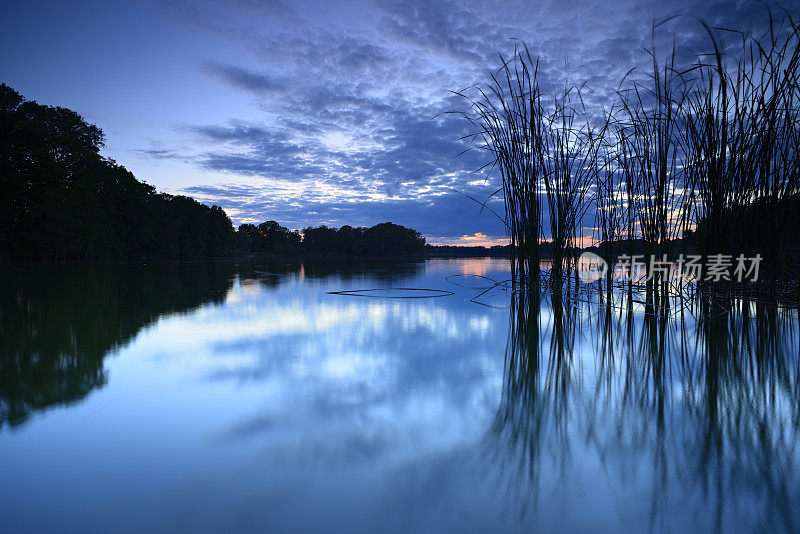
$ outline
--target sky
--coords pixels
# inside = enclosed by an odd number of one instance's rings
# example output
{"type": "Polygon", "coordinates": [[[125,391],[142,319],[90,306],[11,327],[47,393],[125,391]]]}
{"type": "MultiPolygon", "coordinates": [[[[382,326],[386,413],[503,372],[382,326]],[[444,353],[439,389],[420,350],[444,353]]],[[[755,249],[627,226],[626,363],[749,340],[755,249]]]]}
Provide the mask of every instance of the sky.
{"type": "MultiPolygon", "coordinates": [[[[767,17],[763,4],[753,1],[546,0],[525,2],[373,1],[147,1],[3,2],[0,24],[0,79],[33,101],[72,108],[103,129],[107,138],[103,154],[130,169],[137,178],[172,194],[184,194],[224,208],[235,224],[275,220],[292,230],[321,224],[363,226],[389,221],[418,229],[431,243],[468,245],[506,243],[502,222],[472,199],[485,200],[499,187],[499,175],[489,169],[479,170],[488,160],[488,153],[474,149],[458,155],[475,144],[461,138],[472,131],[464,119],[446,112],[465,109],[465,100],[453,93],[487,81],[500,64],[499,54],[509,55],[523,41],[540,59],[543,87],[585,83],[597,108],[610,104],[624,74],[634,68],[629,80],[646,73],[652,23],[675,17],[657,30],[656,46],[664,48],[674,37],[681,57],[691,57],[710,48],[699,20],[729,28],[762,27],[767,17]]],[[[502,199],[494,196],[487,206],[502,214],[502,199]]],[[[780,4],[797,10],[797,1],[780,4]]]]}

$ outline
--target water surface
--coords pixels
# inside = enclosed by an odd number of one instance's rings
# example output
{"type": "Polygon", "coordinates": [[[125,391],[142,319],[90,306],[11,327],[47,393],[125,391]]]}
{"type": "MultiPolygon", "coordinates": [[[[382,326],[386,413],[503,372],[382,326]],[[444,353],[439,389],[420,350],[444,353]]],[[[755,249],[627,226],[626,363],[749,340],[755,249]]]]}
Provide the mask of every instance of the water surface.
{"type": "Polygon", "coordinates": [[[791,531],[800,527],[799,407],[798,322],[796,312],[753,308],[749,313],[663,319],[579,302],[561,303],[523,298],[498,287],[475,299],[492,282],[509,278],[508,262],[486,259],[395,262],[228,263],[35,266],[3,266],[0,397],[0,523],[6,532],[211,531],[497,532],[540,531],[791,531]]]}

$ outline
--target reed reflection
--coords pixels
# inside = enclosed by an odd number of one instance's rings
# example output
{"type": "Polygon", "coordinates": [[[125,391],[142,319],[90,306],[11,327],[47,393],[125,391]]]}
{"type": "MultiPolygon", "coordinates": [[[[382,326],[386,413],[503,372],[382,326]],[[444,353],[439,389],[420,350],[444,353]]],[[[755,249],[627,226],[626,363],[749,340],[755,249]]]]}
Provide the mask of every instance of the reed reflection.
{"type": "Polygon", "coordinates": [[[505,370],[502,399],[491,431],[498,446],[494,451],[509,478],[511,493],[519,499],[525,516],[528,506],[537,502],[541,482],[543,462],[554,461],[563,473],[568,465],[572,448],[569,427],[574,400],[572,396],[576,387],[575,380],[581,377],[574,372],[575,363],[573,359],[575,338],[578,327],[575,323],[577,308],[573,302],[556,299],[548,303],[546,295],[535,291],[523,291],[512,293],[509,338],[506,353],[505,370]]]}
{"type": "Polygon", "coordinates": [[[619,505],[618,516],[646,518],[641,527],[661,531],[685,526],[719,531],[744,530],[798,531],[800,512],[794,505],[800,498],[800,452],[797,447],[800,424],[800,376],[797,311],[736,299],[723,306],[705,299],[683,309],[678,303],[669,304],[674,313],[645,313],[622,296],[616,302],[599,293],[580,297],[570,291],[557,298],[534,291],[513,294],[502,399],[489,438],[490,449],[501,466],[501,480],[508,482],[509,495],[522,515],[535,515],[542,498],[556,491],[573,492],[576,485],[597,475],[589,470],[595,461],[600,466],[608,484],[592,490],[612,492],[619,505]]]}

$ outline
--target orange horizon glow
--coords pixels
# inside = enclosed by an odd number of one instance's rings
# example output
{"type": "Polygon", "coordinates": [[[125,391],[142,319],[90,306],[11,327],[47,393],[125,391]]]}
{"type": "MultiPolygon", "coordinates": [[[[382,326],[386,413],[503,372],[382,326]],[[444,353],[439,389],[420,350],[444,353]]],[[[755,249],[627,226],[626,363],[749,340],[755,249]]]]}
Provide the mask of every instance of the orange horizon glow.
{"type": "MultiPolygon", "coordinates": [[[[497,245],[505,246],[511,243],[507,237],[497,237],[487,235],[481,232],[470,235],[466,234],[456,238],[437,237],[425,236],[427,244],[438,246],[461,246],[465,247],[478,246],[490,247],[497,245]]],[[[581,236],[575,239],[575,244],[583,249],[596,243],[592,235],[581,236]]],[[[549,242],[550,240],[545,239],[541,242],[549,242]]]]}
{"type": "Polygon", "coordinates": [[[466,234],[457,238],[453,238],[430,236],[425,236],[427,244],[438,246],[480,246],[489,247],[497,245],[507,245],[509,242],[508,237],[490,236],[481,232],[477,232],[473,234],[466,234]]]}

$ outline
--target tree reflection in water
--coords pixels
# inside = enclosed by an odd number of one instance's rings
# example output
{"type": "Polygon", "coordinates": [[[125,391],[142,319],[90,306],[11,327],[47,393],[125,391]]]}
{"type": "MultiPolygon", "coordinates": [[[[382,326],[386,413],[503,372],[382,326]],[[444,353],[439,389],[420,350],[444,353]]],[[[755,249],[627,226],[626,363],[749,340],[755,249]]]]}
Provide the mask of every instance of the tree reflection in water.
{"type": "Polygon", "coordinates": [[[4,266],[0,284],[0,329],[0,428],[5,424],[16,426],[26,421],[33,412],[55,405],[64,405],[80,400],[92,390],[105,384],[107,379],[103,364],[104,358],[129,342],[142,329],[164,314],[185,312],[208,302],[221,302],[231,285],[235,271],[233,264],[215,263],[186,264],[172,263],[151,264],[45,265],[4,266]]]}
{"type": "Polygon", "coordinates": [[[105,358],[130,342],[141,330],[167,314],[185,313],[207,304],[221,304],[236,280],[243,284],[251,283],[273,288],[295,277],[322,278],[336,276],[344,280],[363,277],[384,281],[402,279],[415,275],[424,264],[417,262],[402,263],[383,261],[335,261],[254,263],[221,261],[192,263],[160,262],[145,264],[138,263],[5,265],[0,272],[0,427],[21,425],[34,413],[52,406],[64,405],[79,401],[94,389],[105,385],[107,378],[103,363],[105,358]]]}

